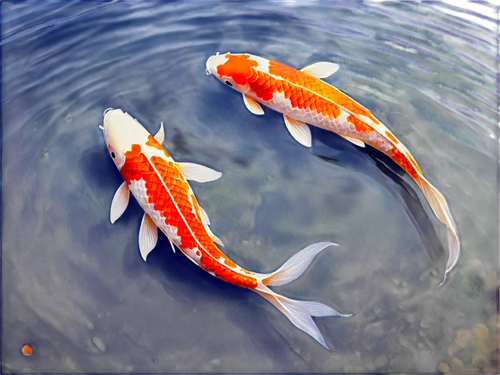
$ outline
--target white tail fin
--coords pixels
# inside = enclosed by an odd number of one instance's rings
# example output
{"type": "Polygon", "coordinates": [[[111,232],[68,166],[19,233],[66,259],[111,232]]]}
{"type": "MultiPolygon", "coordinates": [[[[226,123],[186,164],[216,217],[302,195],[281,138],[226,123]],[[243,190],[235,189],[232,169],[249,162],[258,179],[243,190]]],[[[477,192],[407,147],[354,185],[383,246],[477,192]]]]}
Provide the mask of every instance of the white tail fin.
{"type": "Polygon", "coordinates": [[[458,237],[455,224],[445,199],[441,193],[420,174],[414,179],[423,192],[436,216],[442,222],[447,226],[448,233],[448,243],[449,255],[443,280],[438,287],[444,283],[448,274],[454,267],[458,261],[460,253],[460,241],[458,237]]]}
{"type": "Polygon", "coordinates": [[[254,290],[265,298],[279,310],[298,328],[311,336],[323,346],[327,349],[329,349],[324,339],[312,317],[339,316],[348,317],[354,314],[342,314],[330,307],[321,303],[308,301],[302,301],[290,299],[276,293],[265,286],[260,286],[254,290]]]}
{"type": "Polygon", "coordinates": [[[329,242],[322,242],[308,246],[292,257],[277,270],[267,275],[265,275],[262,281],[265,285],[275,286],[287,284],[300,276],[307,268],[317,254],[330,245],[337,246],[339,245],[337,244],[329,242]]]}
{"type": "Polygon", "coordinates": [[[310,335],[323,346],[328,349],[323,337],[312,318],[313,317],[336,316],[342,316],[346,317],[354,314],[342,314],[330,307],[321,303],[315,302],[294,300],[280,295],[270,289],[265,285],[284,285],[298,278],[307,268],[317,254],[330,245],[339,245],[332,243],[324,242],[310,245],[292,257],[281,267],[276,271],[269,274],[260,275],[262,284],[257,287],[255,291],[265,298],[277,308],[298,328],[310,335]]]}

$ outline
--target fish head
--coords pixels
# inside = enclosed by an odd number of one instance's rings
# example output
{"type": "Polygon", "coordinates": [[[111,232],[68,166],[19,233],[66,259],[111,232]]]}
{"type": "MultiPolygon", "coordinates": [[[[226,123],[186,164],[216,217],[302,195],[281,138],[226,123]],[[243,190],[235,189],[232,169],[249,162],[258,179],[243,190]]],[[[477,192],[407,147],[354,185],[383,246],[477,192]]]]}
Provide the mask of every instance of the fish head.
{"type": "Polygon", "coordinates": [[[250,87],[248,81],[254,72],[253,68],[258,66],[259,64],[255,56],[248,54],[233,54],[229,53],[221,54],[218,53],[209,57],[206,63],[206,72],[208,75],[212,74],[222,82],[239,92],[245,94],[250,91],[250,87]]]}
{"type": "Polygon", "coordinates": [[[139,122],[127,113],[122,111],[121,109],[115,109],[109,108],[104,112],[103,129],[104,136],[110,156],[117,167],[120,171],[126,160],[126,153],[132,151],[135,145],[140,145],[145,143],[148,139],[149,133],[139,122]]]}

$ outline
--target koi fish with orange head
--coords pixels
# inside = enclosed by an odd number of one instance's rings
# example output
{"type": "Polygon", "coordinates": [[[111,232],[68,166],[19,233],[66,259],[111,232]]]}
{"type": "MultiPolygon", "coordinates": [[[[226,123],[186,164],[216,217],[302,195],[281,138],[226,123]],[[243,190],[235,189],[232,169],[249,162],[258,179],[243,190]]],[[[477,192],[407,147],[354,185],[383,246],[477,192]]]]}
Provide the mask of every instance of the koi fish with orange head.
{"type": "Polygon", "coordinates": [[[460,253],[460,243],[453,218],[443,195],[424,177],[420,168],[408,150],[389,129],[385,126],[367,109],[336,88],[321,80],[337,72],[339,65],[328,62],[319,62],[298,70],[272,60],[249,54],[237,54],[228,53],[212,55],[206,62],[206,72],[213,75],[224,83],[242,94],[245,105],[250,112],[257,115],[264,114],[261,104],[283,114],[286,126],[293,138],[306,147],[312,147],[312,138],[308,124],[332,131],[361,148],[368,144],[386,154],[407,172],[412,177],[423,192],[437,218],[447,226],[449,254],[443,281],[456,264],[460,253]]]}

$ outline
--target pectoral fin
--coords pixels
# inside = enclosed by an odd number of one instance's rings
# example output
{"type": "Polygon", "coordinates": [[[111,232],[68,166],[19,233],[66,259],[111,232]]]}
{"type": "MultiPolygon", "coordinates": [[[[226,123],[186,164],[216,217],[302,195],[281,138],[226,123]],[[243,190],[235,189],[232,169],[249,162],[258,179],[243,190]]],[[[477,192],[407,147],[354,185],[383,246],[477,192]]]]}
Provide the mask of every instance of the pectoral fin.
{"type": "Polygon", "coordinates": [[[200,211],[201,219],[204,224],[208,226],[209,224],[210,226],[210,220],[205,210],[200,206],[198,206],[200,211]]]}
{"type": "Polygon", "coordinates": [[[324,78],[328,77],[333,74],[339,69],[339,65],[329,62],[318,62],[305,67],[301,71],[317,78],[324,78]]]}
{"type": "Polygon", "coordinates": [[[154,137],[157,142],[161,145],[163,144],[165,137],[165,133],[164,129],[163,122],[160,123],[160,128],[154,137]]]}
{"type": "Polygon", "coordinates": [[[284,119],[286,126],[293,138],[303,145],[307,147],[312,147],[312,139],[311,132],[307,124],[284,115],[284,119]]]}
{"type": "Polygon", "coordinates": [[[202,222],[207,232],[213,241],[221,246],[224,246],[223,242],[215,235],[214,235],[209,226],[210,225],[210,221],[208,216],[205,210],[200,206],[198,206],[199,208],[200,213],[202,222]]]}
{"type": "Polygon", "coordinates": [[[358,139],[351,137],[343,135],[336,133],[340,136],[352,143],[360,147],[365,147],[365,143],[362,141],[358,139]]]}
{"type": "Polygon", "coordinates": [[[186,179],[195,181],[200,183],[213,181],[219,179],[222,175],[222,173],[214,170],[205,166],[193,163],[177,163],[177,165],[186,179]]]}
{"type": "Polygon", "coordinates": [[[153,221],[148,214],[144,214],[141,224],[139,235],[139,247],[141,255],[145,262],[148,254],[153,250],[157,243],[158,239],[158,229],[156,225],[153,221]]]}
{"type": "Polygon", "coordinates": [[[243,98],[246,108],[252,113],[256,115],[263,115],[264,111],[261,105],[255,100],[244,94],[243,93],[243,98]]]}
{"type": "Polygon", "coordinates": [[[222,247],[224,247],[224,244],[221,239],[217,237],[217,236],[213,234],[209,227],[207,227],[207,232],[210,236],[211,238],[214,242],[222,247]]]}
{"type": "Polygon", "coordinates": [[[172,240],[171,242],[169,238],[169,242],[171,246],[173,253],[176,253],[175,247],[173,243],[172,244],[172,240]]]}
{"type": "Polygon", "coordinates": [[[110,211],[110,220],[112,224],[123,214],[128,205],[130,193],[128,186],[128,184],[124,181],[117,190],[114,195],[112,201],[110,211]]]}

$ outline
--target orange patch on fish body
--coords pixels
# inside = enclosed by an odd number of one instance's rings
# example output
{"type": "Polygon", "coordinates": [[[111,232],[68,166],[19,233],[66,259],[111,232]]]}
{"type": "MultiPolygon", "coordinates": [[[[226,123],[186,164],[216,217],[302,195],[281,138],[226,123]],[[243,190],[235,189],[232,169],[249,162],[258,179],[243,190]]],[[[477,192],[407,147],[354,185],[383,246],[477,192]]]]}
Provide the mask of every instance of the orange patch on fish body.
{"type": "Polygon", "coordinates": [[[176,228],[176,234],[180,239],[180,247],[183,252],[187,249],[201,248],[206,251],[197,250],[196,254],[200,257],[200,264],[204,269],[225,281],[247,288],[254,288],[258,286],[255,277],[242,275],[232,269],[236,266],[213,242],[200,219],[198,201],[189,199],[191,192],[189,186],[174,162],[165,160],[161,157],[155,155],[149,160],[141,151],[139,145],[133,145],[132,150],[127,153],[126,160],[120,171],[124,179],[130,185],[132,181],[144,180],[147,199],[148,203],[153,205],[153,209],[163,217],[165,226],[176,228]]]}
{"type": "Polygon", "coordinates": [[[413,165],[416,170],[420,173],[422,173],[421,169],[420,168],[410,153],[408,151],[407,156],[407,157],[413,165]]]}
{"type": "MultiPolygon", "coordinates": [[[[386,141],[371,140],[365,141],[380,150],[381,150],[390,157],[409,174],[414,178],[415,178],[422,173],[418,165],[409,152],[402,152],[396,147],[400,143],[395,136],[388,131],[384,131],[385,135],[389,140],[393,142],[394,146],[389,146],[389,151],[381,149],[382,143],[386,143],[386,141]]],[[[353,115],[349,115],[346,120],[355,126],[355,130],[359,133],[368,134],[376,130],[367,124],[353,115]]]]}
{"type": "Polygon", "coordinates": [[[165,154],[165,155],[169,156],[169,155],[165,149],[160,144],[150,133],[146,142],[146,145],[154,147],[164,152],[165,154]]]}
{"type": "Polygon", "coordinates": [[[303,87],[292,84],[285,80],[277,79],[272,75],[258,70],[254,70],[252,75],[248,78],[247,82],[250,88],[258,98],[264,101],[269,101],[273,99],[274,93],[278,93],[283,94],[284,98],[290,101],[291,108],[304,109],[308,109],[320,113],[324,116],[333,119],[338,118],[341,112],[339,107],[328,100],[303,87]]]}
{"type": "Polygon", "coordinates": [[[290,82],[305,88],[320,96],[329,100],[329,104],[332,105],[332,102],[338,106],[342,107],[355,114],[365,116],[369,118],[377,124],[380,122],[372,115],[370,111],[365,108],[334,87],[311,75],[292,68],[283,64],[271,60],[269,63],[269,73],[281,77],[290,82]]]}
{"type": "Polygon", "coordinates": [[[415,179],[418,175],[417,169],[414,167],[412,163],[406,155],[398,150],[397,148],[393,148],[389,153],[387,153],[392,159],[408,173],[415,179]]]}
{"type": "Polygon", "coordinates": [[[235,83],[240,84],[245,84],[247,79],[252,73],[251,68],[259,65],[258,64],[257,61],[250,59],[250,55],[235,55],[227,54],[226,56],[228,59],[226,63],[217,67],[217,72],[220,76],[224,76],[231,77],[235,83]]]}
{"type": "Polygon", "coordinates": [[[356,131],[360,133],[369,133],[375,130],[372,127],[368,125],[364,122],[353,115],[349,115],[346,120],[351,123],[355,126],[356,131]]]}
{"type": "Polygon", "coordinates": [[[385,131],[385,135],[393,142],[396,144],[400,143],[399,142],[396,137],[392,135],[389,131],[385,131]]]}
{"type": "Polygon", "coordinates": [[[138,144],[133,144],[131,150],[125,152],[125,157],[128,158],[133,158],[141,153],[141,146],[138,144]]]}

